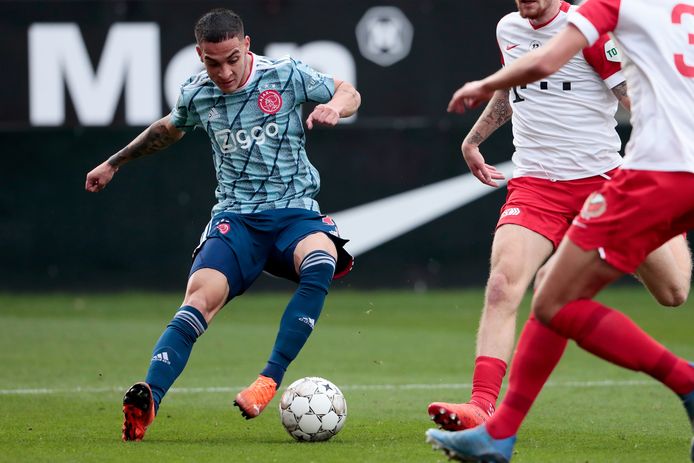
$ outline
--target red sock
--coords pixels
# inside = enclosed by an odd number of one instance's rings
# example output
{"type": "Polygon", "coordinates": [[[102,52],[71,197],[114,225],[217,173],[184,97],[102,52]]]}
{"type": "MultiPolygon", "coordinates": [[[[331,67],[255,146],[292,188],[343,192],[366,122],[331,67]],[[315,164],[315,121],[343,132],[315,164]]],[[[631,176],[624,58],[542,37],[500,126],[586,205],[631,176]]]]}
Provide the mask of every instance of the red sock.
{"type": "Polygon", "coordinates": [[[497,358],[485,356],[480,356],[476,358],[473,376],[472,394],[470,402],[480,407],[489,415],[493,413],[505,373],[508,365],[502,360],[497,358]]]}
{"type": "Polygon", "coordinates": [[[550,326],[556,332],[573,339],[584,349],[608,361],[629,369],[646,373],[663,383],[676,393],[681,395],[694,391],[694,370],[688,362],[676,356],[652,338],[625,315],[618,311],[604,306],[592,300],[580,299],[567,304],[551,319],[550,326]]]}
{"type": "Polygon", "coordinates": [[[516,434],[522,422],[547,379],[560,359],[567,344],[567,340],[543,325],[532,316],[526,323],[520,336],[511,366],[509,380],[509,388],[501,404],[495,413],[486,424],[487,430],[492,437],[497,439],[506,438],[516,434]]]}

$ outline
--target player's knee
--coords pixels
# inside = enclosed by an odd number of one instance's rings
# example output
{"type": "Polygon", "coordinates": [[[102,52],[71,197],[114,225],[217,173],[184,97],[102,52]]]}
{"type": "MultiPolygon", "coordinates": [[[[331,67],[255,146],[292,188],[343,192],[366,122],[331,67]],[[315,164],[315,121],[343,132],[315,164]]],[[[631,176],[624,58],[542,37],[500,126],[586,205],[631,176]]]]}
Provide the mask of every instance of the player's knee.
{"type": "Polygon", "coordinates": [[[538,321],[544,325],[549,326],[550,322],[551,322],[552,316],[548,310],[544,310],[541,306],[536,309],[534,308],[532,312],[534,316],[538,321]]]}
{"type": "Polygon", "coordinates": [[[556,311],[552,310],[557,306],[540,294],[536,294],[532,302],[531,309],[532,313],[537,320],[541,323],[548,326],[550,322],[556,311]]]}
{"type": "Polygon", "coordinates": [[[655,292],[654,295],[659,304],[668,307],[678,307],[686,303],[689,291],[689,284],[684,285],[678,285],[666,288],[665,290],[659,292],[655,292]]]}
{"type": "Polygon", "coordinates": [[[211,291],[200,288],[186,294],[183,304],[194,307],[202,314],[208,323],[214,316],[226,302],[224,295],[217,291],[211,291]]]}
{"type": "Polygon", "coordinates": [[[183,305],[190,306],[195,308],[202,314],[206,321],[210,321],[214,313],[211,309],[211,305],[208,299],[196,294],[192,294],[184,299],[183,305]]]}
{"type": "Polygon", "coordinates": [[[487,285],[486,292],[486,303],[487,310],[492,310],[496,311],[500,310],[509,311],[515,313],[522,297],[522,292],[512,283],[507,275],[503,272],[493,271],[490,275],[487,285]]]}
{"type": "Polygon", "coordinates": [[[188,305],[194,307],[203,314],[208,323],[214,316],[224,305],[227,301],[230,289],[225,275],[216,270],[208,268],[202,268],[193,273],[189,279],[184,300],[184,305],[188,305]]]}

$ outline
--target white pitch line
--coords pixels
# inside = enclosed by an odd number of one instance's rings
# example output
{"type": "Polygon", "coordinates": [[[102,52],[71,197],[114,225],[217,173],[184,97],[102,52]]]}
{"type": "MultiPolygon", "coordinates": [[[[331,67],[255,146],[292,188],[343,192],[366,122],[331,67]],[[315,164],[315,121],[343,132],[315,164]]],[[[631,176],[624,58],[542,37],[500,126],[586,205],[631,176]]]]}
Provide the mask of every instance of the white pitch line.
{"type": "MultiPolygon", "coordinates": [[[[34,388],[0,389],[0,395],[48,395],[90,393],[98,394],[103,393],[122,393],[127,387],[112,386],[114,387],[86,387],[64,388],[34,388]]],[[[340,386],[342,390],[348,391],[352,390],[356,391],[365,390],[369,391],[392,390],[425,390],[429,389],[442,390],[470,389],[472,385],[468,383],[452,383],[450,384],[398,384],[350,385],[340,386]]],[[[624,380],[620,381],[608,380],[589,380],[587,381],[576,381],[548,382],[545,387],[584,388],[636,387],[660,385],[655,380],[624,380]]],[[[184,394],[211,393],[230,393],[242,390],[246,386],[232,386],[230,387],[182,387],[172,388],[169,392],[184,394]]]]}

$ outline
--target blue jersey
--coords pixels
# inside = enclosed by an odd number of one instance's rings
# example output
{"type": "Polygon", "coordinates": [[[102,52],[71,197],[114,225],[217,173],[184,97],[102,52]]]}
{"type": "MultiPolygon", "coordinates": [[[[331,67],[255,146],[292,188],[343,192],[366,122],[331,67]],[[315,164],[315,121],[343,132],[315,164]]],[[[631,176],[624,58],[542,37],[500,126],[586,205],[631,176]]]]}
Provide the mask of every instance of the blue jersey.
{"type": "Polygon", "coordinates": [[[172,123],[180,129],[187,131],[197,127],[206,130],[211,142],[218,185],[215,192],[218,203],[212,209],[213,214],[224,211],[246,213],[283,208],[301,208],[319,212],[318,203],[313,199],[320,189],[320,180],[318,172],[308,159],[305,149],[305,135],[301,118],[300,104],[307,102],[327,103],[334,95],[334,82],[332,78],[288,57],[277,59],[251,54],[251,72],[245,84],[233,93],[225,94],[214,84],[205,71],[190,78],[182,87],[178,101],[171,114],[172,123]]]}

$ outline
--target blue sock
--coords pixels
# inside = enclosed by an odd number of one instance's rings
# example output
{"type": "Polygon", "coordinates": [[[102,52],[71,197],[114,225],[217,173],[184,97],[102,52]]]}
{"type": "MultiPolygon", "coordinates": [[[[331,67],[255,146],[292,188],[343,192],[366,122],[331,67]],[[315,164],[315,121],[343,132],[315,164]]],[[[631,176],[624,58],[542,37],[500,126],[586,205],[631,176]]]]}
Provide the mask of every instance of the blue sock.
{"type": "Polygon", "coordinates": [[[308,254],[302,262],[299,274],[299,285],[288,305],[281,320],[279,330],[272,353],[265,368],[260,374],[273,378],[279,387],[288,366],[296,357],[310,335],[322,309],[335,269],[336,261],[328,252],[317,250],[308,254]]]}
{"type": "Polygon", "coordinates": [[[207,324],[202,314],[192,306],[183,306],[178,311],[165,330],[154,347],[152,358],[146,379],[152,390],[156,410],[158,410],[160,402],[173,383],[183,370],[189,358],[193,345],[199,336],[203,334],[207,328],[207,324]]]}

